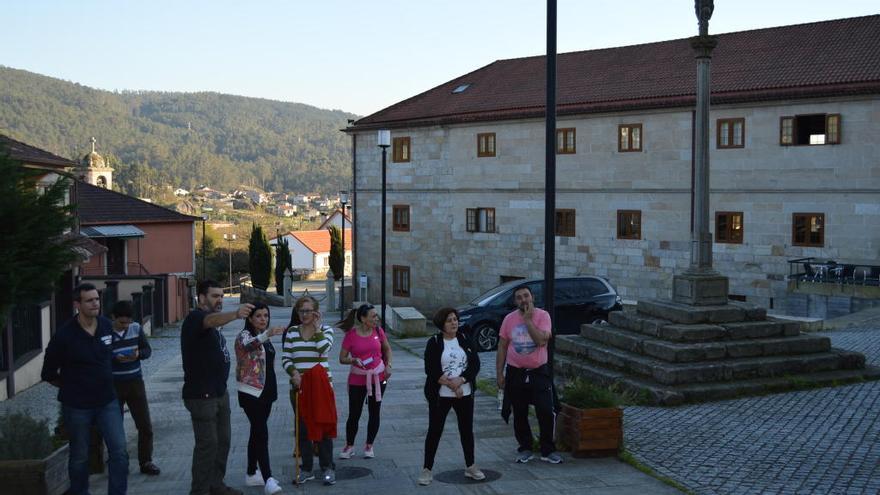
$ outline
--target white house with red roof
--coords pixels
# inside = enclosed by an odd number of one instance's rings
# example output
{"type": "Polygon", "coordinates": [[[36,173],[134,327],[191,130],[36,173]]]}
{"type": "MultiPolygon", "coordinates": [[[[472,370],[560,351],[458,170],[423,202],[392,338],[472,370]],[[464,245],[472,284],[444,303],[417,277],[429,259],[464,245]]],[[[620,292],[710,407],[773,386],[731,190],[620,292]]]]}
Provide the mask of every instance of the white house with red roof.
{"type": "MultiPolygon", "coordinates": [[[[286,233],[282,237],[287,240],[291,254],[293,270],[305,273],[318,275],[325,274],[329,268],[329,256],[331,244],[329,230],[325,228],[320,230],[294,231],[286,233]]],[[[345,276],[351,276],[352,258],[351,245],[352,247],[351,229],[345,229],[345,276]]],[[[275,245],[275,238],[270,240],[270,245],[275,245]]]]}
{"type": "MultiPolygon", "coordinates": [[[[710,163],[710,212],[715,269],[729,277],[731,297],[792,314],[827,317],[876,304],[880,298],[832,291],[807,295],[790,270],[807,269],[788,260],[811,258],[816,264],[845,263],[841,270],[816,272],[817,282],[829,274],[842,280],[880,281],[875,265],[880,265],[880,103],[880,15],[719,34],[711,62],[710,163]]],[[[545,168],[545,56],[495,61],[354,122],[346,131],[353,139],[355,271],[380,279],[382,160],[376,131],[391,130],[391,145],[387,150],[387,303],[431,311],[440,306],[461,304],[510,278],[543,276],[545,168]]],[[[696,60],[689,38],[557,55],[556,208],[556,276],[591,274],[607,277],[627,300],[670,297],[673,275],[690,267],[696,60]]],[[[379,284],[370,284],[369,301],[380,301],[379,284]]]]}

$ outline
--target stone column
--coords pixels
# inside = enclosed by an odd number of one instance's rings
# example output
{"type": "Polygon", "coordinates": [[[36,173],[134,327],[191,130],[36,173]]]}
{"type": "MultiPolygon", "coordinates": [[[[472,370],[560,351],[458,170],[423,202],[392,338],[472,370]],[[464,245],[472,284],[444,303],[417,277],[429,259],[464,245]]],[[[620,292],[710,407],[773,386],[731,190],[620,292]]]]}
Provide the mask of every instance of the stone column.
{"type": "Polygon", "coordinates": [[[709,133],[710,79],[711,54],[717,43],[717,38],[708,35],[708,22],[713,9],[712,1],[696,0],[695,9],[700,22],[700,35],[690,40],[697,62],[696,110],[694,152],[695,156],[693,217],[694,221],[691,237],[691,265],[683,274],[675,276],[673,280],[673,301],[682,303],[700,306],[726,304],[728,292],[728,279],[714,270],[712,264],[712,234],[710,230],[710,199],[709,195],[710,181],[709,155],[710,139],[709,133]]]}
{"type": "Polygon", "coordinates": [[[334,276],[332,270],[328,270],[327,274],[326,283],[326,303],[325,307],[328,308],[328,311],[333,311],[336,307],[336,292],[334,276]]]}

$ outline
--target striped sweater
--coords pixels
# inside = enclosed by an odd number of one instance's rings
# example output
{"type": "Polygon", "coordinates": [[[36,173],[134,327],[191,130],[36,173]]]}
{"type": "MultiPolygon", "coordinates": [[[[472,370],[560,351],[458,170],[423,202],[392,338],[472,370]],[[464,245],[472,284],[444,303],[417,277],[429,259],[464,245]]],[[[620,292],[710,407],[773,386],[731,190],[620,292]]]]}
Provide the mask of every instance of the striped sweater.
{"type": "Polygon", "coordinates": [[[125,331],[120,332],[113,328],[111,335],[111,347],[113,355],[112,366],[112,371],[114,379],[118,381],[141,379],[142,377],[140,360],[147,359],[151,356],[151,348],[147,339],[139,323],[131,323],[125,331]],[[115,357],[119,355],[132,355],[136,349],[140,359],[128,362],[119,362],[115,357]]]}
{"type": "Polygon", "coordinates": [[[322,325],[321,331],[317,332],[308,340],[303,339],[297,326],[290,327],[283,336],[282,353],[282,366],[287,373],[292,376],[294,369],[303,373],[319,363],[324,366],[330,378],[330,372],[328,358],[333,343],[334,329],[327,325],[322,325]]]}

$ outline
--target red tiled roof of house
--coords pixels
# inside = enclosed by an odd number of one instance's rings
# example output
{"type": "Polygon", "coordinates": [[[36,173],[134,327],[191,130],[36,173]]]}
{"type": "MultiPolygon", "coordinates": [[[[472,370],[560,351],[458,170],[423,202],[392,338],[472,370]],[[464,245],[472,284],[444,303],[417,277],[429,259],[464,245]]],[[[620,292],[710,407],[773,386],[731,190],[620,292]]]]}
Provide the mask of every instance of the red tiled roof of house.
{"type": "MultiPolygon", "coordinates": [[[[330,237],[328,228],[320,230],[300,231],[293,231],[289,234],[297,239],[310,250],[315,253],[330,252],[330,237]]],[[[345,250],[350,251],[352,247],[351,238],[351,229],[345,229],[345,250]]]]}
{"type": "Polygon", "coordinates": [[[191,216],[114,191],[78,181],[76,185],[76,194],[77,212],[81,225],[101,225],[126,223],[194,222],[203,220],[199,217],[191,216]]]}
{"type": "MultiPolygon", "coordinates": [[[[746,102],[839,95],[880,93],[880,15],[729,33],[717,35],[718,43],[712,58],[711,91],[713,104],[746,102]]],[[[696,62],[688,38],[654,43],[559,54],[557,58],[557,115],[565,115],[653,108],[694,106],[696,82],[696,62]]],[[[545,56],[498,61],[358,120],[349,130],[388,128],[535,117],[543,117],[545,101],[545,56]],[[464,84],[471,84],[466,90],[454,95],[452,90],[464,84]]]]}
{"type": "Polygon", "coordinates": [[[61,168],[76,167],[77,163],[73,161],[54,154],[44,150],[16,140],[4,135],[0,135],[0,149],[7,149],[10,157],[14,159],[30,165],[40,165],[49,166],[53,168],[61,168]]]}

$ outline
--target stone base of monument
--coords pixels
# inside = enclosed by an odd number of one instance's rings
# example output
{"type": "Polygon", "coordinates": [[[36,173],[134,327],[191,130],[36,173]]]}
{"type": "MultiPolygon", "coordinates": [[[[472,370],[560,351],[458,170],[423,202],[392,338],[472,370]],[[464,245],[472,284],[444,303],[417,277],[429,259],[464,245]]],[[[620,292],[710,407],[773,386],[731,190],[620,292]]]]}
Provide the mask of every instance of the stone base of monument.
{"type": "Polygon", "coordinates": [[[558,336],[554,360],[555,372],[563,378],[578,376],[608,385],[616,383],[624,389],[640,395],[650,403],[661,405],[675,405],[691,402],[701,402],[868,380],[880,379],[880,368],[866,366],[863,354],[832,348],[828,337],[800,332],[800,322],[769,319],[764,308],[736,302],[719,305],[697,306],[662,300],[638,301],[635,311],[620,311],[609,314],[609,325],[583,325],[580,335],[558,336]]]}

